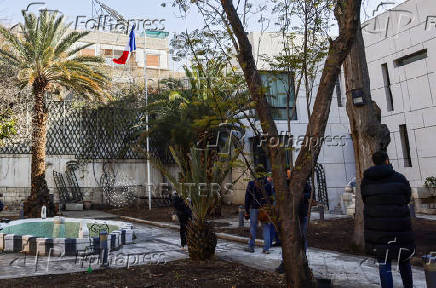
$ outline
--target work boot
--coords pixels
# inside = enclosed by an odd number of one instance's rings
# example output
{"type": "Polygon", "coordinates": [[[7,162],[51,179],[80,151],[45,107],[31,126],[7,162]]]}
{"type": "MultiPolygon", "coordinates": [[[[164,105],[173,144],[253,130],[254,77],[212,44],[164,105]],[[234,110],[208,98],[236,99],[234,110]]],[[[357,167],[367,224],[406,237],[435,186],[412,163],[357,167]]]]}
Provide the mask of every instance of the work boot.
{"type": "Polygon", "coordinates": [[[284,274],[284,263],[282,262],[275,270],[276,273],[280,274],[284,274]]]}
{"type": "Polygon", "coordinates": [[[250,247],[246,248],[243,250],[247,252],[254,253],[255,252],[254,248],[250,247]]]}

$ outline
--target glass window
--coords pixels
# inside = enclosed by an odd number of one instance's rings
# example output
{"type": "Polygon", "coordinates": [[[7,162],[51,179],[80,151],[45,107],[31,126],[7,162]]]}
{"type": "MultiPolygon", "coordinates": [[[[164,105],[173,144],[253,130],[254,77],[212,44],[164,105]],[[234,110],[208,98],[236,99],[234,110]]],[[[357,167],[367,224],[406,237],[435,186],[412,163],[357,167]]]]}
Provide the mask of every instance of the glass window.
{"type": "Polygon", "coordinates": [[[395,60],[394,63],[397,66],[403,66],[407,65],[416,61],[422,60],[426,58],[427,58],[427,49],[423,49],[412,54],[404,56],[400,58],[395,60]]]}
{"type": "Polygon", "coordinates": [[[287,96],[289,93],[289,114],[291,120],[297,120],[297,112],[295,108],[295,101],[293,85],[293,77],[287,73],[261,72],[261,76],[262,82],[267,91],[266,91],[268,103],[270,103],[274,120],[288,120],[287,100],[287,96]]]}

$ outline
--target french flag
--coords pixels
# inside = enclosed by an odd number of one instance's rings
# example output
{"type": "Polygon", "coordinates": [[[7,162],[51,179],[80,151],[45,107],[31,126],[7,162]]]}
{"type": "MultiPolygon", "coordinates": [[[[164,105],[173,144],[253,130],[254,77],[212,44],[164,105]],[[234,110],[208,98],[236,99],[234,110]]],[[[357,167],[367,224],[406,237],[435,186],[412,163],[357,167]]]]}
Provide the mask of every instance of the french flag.
{"type": "Polygon", "coordinates": [[[135,26],[134,24],[129,35],[129,42],[127,43],[122,55],[121,56],[121,57],[117,59],[113,59],[113,61],[114,63],[122,65],[126,63],[129,57],[129,54],[134,51],[136,50],[135,30],[135,26]]]}

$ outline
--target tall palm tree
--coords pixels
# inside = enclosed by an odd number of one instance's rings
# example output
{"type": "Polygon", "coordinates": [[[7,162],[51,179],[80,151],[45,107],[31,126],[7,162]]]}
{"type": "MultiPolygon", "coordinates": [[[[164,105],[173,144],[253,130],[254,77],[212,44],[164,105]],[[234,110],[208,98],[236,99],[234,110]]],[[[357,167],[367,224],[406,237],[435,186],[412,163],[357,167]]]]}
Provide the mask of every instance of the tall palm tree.
{"type": "Polygon", "coordinates": [[[16,68],[17,83],[20,89],[30,86],[33,96],[32,138],[31,189],[31,194],[25,203],[25,216],[37,217],[43,204],[49,204],[49,192],[45,179],[45,167],[48,108],[45,99],[46,92],[62,88],[91,99],[95,98],[102,100],[108,96],[105,89],[109,82],[107,78],[102,71],[99,64],[104,63],[101,57],[77,55],[79,51],[88,47],[93,44],[77,45],[78,41],[89,33],[87,32],[71,32],[68,25],[63,22],[63,16],[59,16],[54,12],[42,11],[38,16],[23,11],[24,24],[19,24],[19,31],[18,36],[0,25],[0,34],[4,39],[4,45],[0,49],[0,65],[11,65],[16,68]]]}

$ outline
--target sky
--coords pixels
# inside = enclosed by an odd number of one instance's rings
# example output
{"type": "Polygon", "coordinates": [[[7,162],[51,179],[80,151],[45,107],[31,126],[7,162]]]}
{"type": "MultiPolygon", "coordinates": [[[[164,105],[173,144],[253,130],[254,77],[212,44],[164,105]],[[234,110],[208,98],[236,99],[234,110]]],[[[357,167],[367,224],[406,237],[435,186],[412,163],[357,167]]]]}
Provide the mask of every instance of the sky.
{"type": "MultiPolygon", "coordinates": [[[[190,10],[186,19],[181,19],[179,10],[168,5],[161,7],[162,2],[167,2],[170,0],[100,0],[105,4],[121,13],[125,18],[132,19],[165,19],[165,30],[169,32],[175,32],[190,31],[201,26],[202,18],[194,8],[190,10]]],[[[21,12],[29,3],[44,2],[48,9],[55,9],[59,10],[66,15],[69,21],[75,22],[77,16],[92,16],[92,0],[35,0],[31,1],[27,0],[0,0],[0,20],[2,24],[14,25],[20,21],[22,21],[21,12]]],[[[387,3],[379,9],[377,14],[398,4],[404,2],[404,0],[364,0],[362,12],[368,14],[361,17],[366,20],[377,7],[381,3],[387,3]]],[[[252,31],[261,31],[261,26],[257,22],[257,17],[252,17],[247,30],[252,31]]],[[[34,5],[33,11],[40,9],[41,5],[34,5]]],[[[265,1],[259,0],[253,0],[256,5],[265,1]]],[[[266,17],[271,16],[265,11],[266,17]]],[[[270,30],[275,30],[272,24],[270,30]]]]}
{"type": "MultiPolygon", "coordinates": [[[[170,32],[170,39],[176,33],[195,30],[194,29],[203,27],[203,18],[195,8],[189,10],[186,17],[181,17],[182,13],[171,5],[172,0],[101,0],[99,1],[119,12],[125,19],[165,19],[164,25],[165,31],[170,32]],[[164,1],[168,4],[164,7],[161,5],[164,1]]],[[[78,16],[82,16],[80,20],[87,20],[92,18],[93,14],[93,0],[0,0],[0,24],[12,26],[22,21],[21,10],[26,8],[30,3],[41,3],[32,5],[29,11],[36,12],[43,8],[57,10],[61,11],[66,17],[68,22],[72,22],[74,26],[78,16]]],[[[248,17],[247,23],[248,23],[247,31],[264,31],[276,32],[278,27],[274,25],[275,21],[274,17],[268,9],[248,17]],[[261,14],[271,22],[268,29],[264,30],[263,26],[257,22],[261,14]]],[[[382,3],[387,3],[380,6],[376,15],[405,1],[406,0],[362,0],[362,19],[366,20],[373,16],[373,12],[382,3]]],[[[170,59],[170,66],[174,70],[181,71],[183,66],[187,60],[180,62],[175,62],[170,59]]],[[[262,5],[266,2],[262,0],[251,0],[255,8],[262,5]]],[[[337,32],[337,28],[333,27],[329,33],[334,37],[337,32]]],[[[94,9],[94,15],[99,14],[94,9]]]]}

